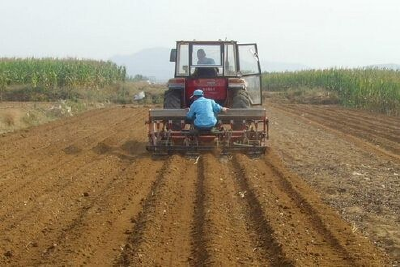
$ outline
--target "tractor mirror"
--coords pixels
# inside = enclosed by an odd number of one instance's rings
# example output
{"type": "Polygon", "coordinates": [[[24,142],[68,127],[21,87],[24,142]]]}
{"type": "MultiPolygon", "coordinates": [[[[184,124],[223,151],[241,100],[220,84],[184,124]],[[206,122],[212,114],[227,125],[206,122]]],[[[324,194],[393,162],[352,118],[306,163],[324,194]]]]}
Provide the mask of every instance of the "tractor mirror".
{"type": "Polygon", "coordinates": [[[176,49],[171,49],[170,56],[170,62],[176,62],[176,59],[177,53],[176,49]]]}

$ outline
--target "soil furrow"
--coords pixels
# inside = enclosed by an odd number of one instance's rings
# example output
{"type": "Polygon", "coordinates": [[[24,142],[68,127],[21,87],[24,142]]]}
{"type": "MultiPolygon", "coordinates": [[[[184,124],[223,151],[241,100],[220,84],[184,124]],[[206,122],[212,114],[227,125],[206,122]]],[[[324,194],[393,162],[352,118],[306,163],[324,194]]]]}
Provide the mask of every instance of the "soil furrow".
{"type": "Polygon", "coordinates": [[[149,192],[154,181],[151,177],[156,177],[156,175],[163,167],[163,162],[154,162],[147,158],[134,160],[134,162],[108,182],[107,186],[102,190],[95,197],[91,198],[85,209],[67,226],[63,233],[57,237],[55,242],[57,245],[56,249],[48,251],[40,260],[40,264],[68,264],[68,259],[80,264],[99,265],[112,265],[114,260],[121,252],[121,250],[126,242],[127,235],[131,233],[133,225],[136,223],[135,219],[142,210],[142,205],[143,197],[149,192]],[[92,223],[103,222],[94,228],[92,223]],[[124,190],[124,194],[118,193],[124,190]]]}
{"type": "Polygon", "coordinates": [[[378,135],[372,133],[367,129],[355,125],[345,124],[343,126],[342,120],[329,120],[326,118],[320,118],[323,116],[309,115],[306,118],[317,122],[339,131],[345,134],[349,134],[370,143],[382,148],[392,153],[400,155],[400,148],[399,143],[400,145],[399,139],[400,140],[397,136],[390,136],[383,134],[378,135]],[[342,127],[337,127],[340,125],[342,127]]]}
{"type": "Polygon", "coordinates": [[[54,146],[40,154],[36,154],[40,158],[30,160],[22,164],[22,166],[2,173],[4,178],[0,181],[0,195],[8,194],[13,191],[24,189],[19,187],[21,183],[23,188],[32,185],[30,184],[40,182],[40,179],[28,179],[33,176],[43,177],[54,170],[54,169],[61,168],[66,165],[74,165],[82,157],[87,157],[88,152],[91,150],[98,154],[104,153],[112,148],[106,145],[105,140],[109,139],[114,135],[118,135],[120,131],[125,130],[128,123],[137,123],[138,119],[128,114],[128,117],[124,117],[123,120],[116,123],[113,130],[107,129],[102,129],[99,131],[76,140],[72,143],[54,146]],[[14,182],[15,181],[11,187],[8,183],[11,178],[14,182]],[[74,150],[70,152],[72,147],[74,150]]]}
{"type": "MultiPolygon", "coordinates": [[[[400,160],[400,153],[396,153],[388,144],[382,146],[383,148],[377,146],[375,142],[371,142],[362,137],[358,136],[355,132],[345,128],[339,128],[338,125],[330,125],[329,122],[313,120],[309,118],[305,118],[297,113],[292,112],[283,107],[279,107],[275,106],[275,108],[290,115],[300,119],[316,126],[319,128],[323,128],[323,130],[327,130],[333,132],[338,135],[347,140],[351,143],[355,144],[362,148],[375,154],[393,159],[400,160]]],[[[398,150],[398,145],[396,145],[395,150],[398,150]]]]}
{"type": "Polygon", "coordinates": [[[118,264],[126,266],[127,265],[151,265],[156,266],[161,265],[176,266],[187,265],[191,259],[190,245],[192,241],[191,236],[191,229],[194,206],[193,202],[195,190],[195,169],[193,162],[176,155],[166,161],[150,191],[143,203],[143,210],[135,220],[137,222],[119,259],[118,264]]]}
{"type": "Polygon", "coordinates": [[[351,227],[338,218],[336,213],[323,203],[319,199],[306,184],[285,170],[273,152],[268,152],[265,160],[251,160],[242,155],[238,155],[237,162],[254,190],[256,198],[259,199],[267,218],[271,218],[271,223],[277,237],[282,245],[282,249],[296,264],[305,265],[312,263],[316,265],[363,266],[367,265],[374,266],[380,266],[384,262],[382,258],[377,257],[373,253],[372,245],[364,239],[351,231],[351,227]],[[370,249],[371,255],[365,257],[365,249],[370,249]],[[363,250],[359,251],[360,244],[362,244],[363,250]]]}
{"type": "Polygon", "coordinates": [[[63,136],[71,137],[85,129],[84,125],[90,125],[92,122],[104,120],[104,115],[118,110],[118,108],[111,109],[95,110],[86,112],[82,114],[61,120],[59,120],[26,130],[22,130],[15,133],[6,135],[2,138],[0,140],[1,155],[8,159],[15,153],[19,157],[21,156],[21,152],[27,153],[34,149],[30,146],[34,144],[37,147],[44,147],[48,145],[48,142],[59,142],[63,136]],[[80,125],[83,127],[76,127],[80,125]],[[53,133],[50,136],[49,133],[53,133]]]}
{"type": "Polygon", "coordinates": [[[33,144],[28,140],[22,143],[30,147],[22,150],[22,152],[27,154],[21,156],[21,147],[17,149],[18,154],[15,157],[7,156],[6,164],[0,166],[3,176],[7,174],[7,170],[12,171],[21,166],[24,168],[27,162],[36,167],[43,165],[52,165],[51,163],[43,162],[43,160],[39,160],[33,165],[32,159],[36,158],[40,155],[42,159],[52,159],[54,158],[49,156],[58,154],[59,150],[63,150],[65,154],[70,155],[79,153],[87,143],[96,138],[96,135],[107,133],[109,130],[110,125],[100,123],[106,121],[113,121],[111,125],[126,125],[126,120],[133,115],[126,112],[125,116],[115,122],[115,118],[116,114],[111,113],[106,113],[107,116],[100,117],[97,121],[86,121],[85,123],[79,122],[76,128],[79,129],[85,128],[88,130],[82,131],[71,131],[68,129],[64,129],[63,134],[50,132],[46,132],[47,137],[42,139],[47,140],[42,147],[38,147],[37,142],[33,144]],[[81,149],[80,145],[83,146],[81,149]]]}
{"type": "MultiPolygon", "coordinates": [[[[91,179],[82,185],[77,179],[73,179],[65,188],[46,193],[29,203],[28,209],[24,209],[15,216],[10,216],[6,221],[2,223],[1,231],[11,240],[13,246],[23,246],[24,244],[34,243],[36,248],[42,249],[38,253],[44,250],[50,250],[54,248],[52,243],[48,242],[56,241],[53,235],[58,235],[60,230],[64,231],[68,228],[68,224],[83,210],[88,209],[86,197],[91,194],[95,195],[96,190],[100,190],[104,184],[103,180],[114,176],[124,165],[103,158],[102,160],[96,161],[91,165],[78,171],[73,178],[81,176],[91,179]],[[91,166],[97,172],[94,174],[89,174],[91,166]],[[96,185],[97,178],[101,181],[101,185],[96,185]],[[18,231],[26,233],[25,235],[17,235],[18,231]],[[95,177],[98,175],[97,171],[101,173],[101,177],[95,177]]],[[[22,260],[25,254],[14,252],[14,259],[22,260]]],[[[3,243],[6,247],[10,244],[3,243]]]]}
{"type": "MultiPolygon", "coordinates": [[[[123,159],[124,157],[123,152],[118,152],[126,144],[130,134],[129,128],[126,128],[123,122],[121,129],[117,129],[105,139],[99,143],[96,141],[91,144],[84,144],[89,148],[93,148],[93,144],[107,144],[108,149],[103,149],[103,151],[95,151],[96,153],[86,148],[79,156],[71,157],[69,161],[54,165],[49,164],[51,168],[42,172],[31,172],[25,177],[29,182],[22,183],[20,187],[16,188],[12,186],[8,186],[6,194],[12,196],[14,191],[25,192],[23,200],[14,199],[8,197],[7,201],[12,201],[17,205],[28,198],[33,199],[40,195],[47,196],[53,192],[57,186],[58,189],[62,191],[66,191],[70,185],[75,183],[73,178],[76,173],[80,173],[82,169],[89,169],[94,168],[89,165],[98,164],[97,161],[104,158],[100,155],[112,153],[123,159]],[[33,185],[37,189],[33,192],[29,191],[33,185]],[[40,175],[41,179],[34,179],[29,177],[35,177],[40,175]],[[38,185],[41,185],[42,190],[38,190],[38,185]],[[120,130],[126,130],[121,132],[120,130]],[[54,178],[55,175],[58,178],[54,178]]],[[[17,206],[9,205],[6,210],[2,210],[3,213],[8,214],[8,209],[9,211],[17,206]]],[[[40,197],[40,201],[44,201],[46,200],[40,197]]],[[[120,126],[117,123],[115,127],[120,126]]],[[[110,134],[109,130],[106,134],[110,134]]]]}
{"type": "Polygon", "coordinates": [[[260,230],[260,228],[267,229],[268,227],[260,214],[257,214],[257,208],[253,202],[248,198],[247,189],[242,186],[241,178],[234,164],[230,162],[230,157],[223,157],[218,160],[210,154],[204,155],[204,172],[205,206],[207,211],[205,215],[205,225],[207,240],[207,250],[209,253],[209,258],[208,262],[220,266],[233,266],[254,265],[259,266],[290,265],[284,260],[276,260],[283,254],[277,255],[274,241],[270,234],[260,230]]]}
{"type": "Polygon", "coordinates": [[[325,110],[313,110],[308,108],[300,107],[293,107],[295,108],[288,107],[288,110],[296,114],[302,113],[301,117],[302,116],[315,120],[319,122],[323,122],[333,127],[342,129],[342,131],[349,131],[355,134],[355,135],[373,142],[379,142],[380,138],[384,143],[384,139],[396,143],[400,142],[400,128],[392,131],[386,127],[379,128],[372,122],[363,123],[357,119],[343,118],[332,112],[332,114],[327,113],[325,110]],[[356,131],[351,131],[354,129],[356,131]]]}
{"type": "MultiPolygon", "coordinates": [[[[334,113],[334,114],[339,113],[344,117],[348,117],[356,119],[359,119],[368,122],[374,122],[374,126],[376,124],[382,126],[387,127],[391,129],[397,129],[399,128],[400,120],[398,117],[391,116],[379,114],[380,113],[366,113],[365,111],[361,111],[356,109],[346,109],[342,107],[338,106],[324,106],[324,109],[328,110],[334,113]]],[[[317,110],[322,108],[317,105],[314,106],[317,110]]]]}
{"type": "Polygon", "coordinates": [[[265,217],[265,212],[252,187],[249,183],[249,179],[235,154],[232,160],[232,166],[234,170],[235,179],[239,186],[241,195],[246,202],[246,205],[249,210],[248,219],[249,223],[248,223],[252,230],[256,235],[257,250],[260,250],[264,257],[264,258],[268,260],[270,266],[294,266],[294,261],[288,257],[282,248],[285,245],[279,241],[276,236],[276,233],[273,227],[270,223],[270,218],[265,217]]]}
{"type": "MultiPolygon", "coordinates": [[[[399,134],[400,136],[400,128],[392,131],[387,127],[378,127],[372,123],[363,123],[357,120],[353,120],[349,118],[344,118],[336,116],[333,114],[326,114],[323,112],[308,110],[303,113],[305,117],[312,116],[315,120],[327,122],[332,126],[336,125],[341,125],[341,127],[348,127],[351,129],[355,129],[356,133],[368,140],[383,139],[397,143],[400,141],[399,134]]],[[[301,110],[296,110],[296,113],[301,112],[301,110]]]]}
{"type": "MultiPolygon", "coordinates": [[[[38,229],[36,236],[25,236],[22,242],[27,239],[34,240],[30,242],[37,245],[33,247],[48,251],[52,251],[55,249],[52,244],[59,244],[54,235],[59,234],[53,231],[55,225],[64,231],[70,228],[69,224],[74,225],[73,220],[80,214],[85,214],[91,207],[84,200],[89,199],[84,194],[96,197],[114,180],[110,181],[121,169],[125,169],[126,162],[126,157],[120,157],[112,151],[105,151],[101,154],[95,153],[88,151],[84,157],[80,157],[83,163],[79,160],[75,161],[76,165],[82,164],[79,170],[74,166],[63,166],[64,171],[56,167],[53,172],[49,172],[49,178],[57,171],[57,175],[61,174],[66,175],[65,171],[70,171],[71,179],[57,179],[55,184],[40,193],[37,198],[33,197],[32,193],[27,192],[31,197],[33,204],[29,203],[30,208],[19,215],[24,217],[19,219],[13,215],[9,218],[15,222],[9,230],[5,230],[10,236],[15,228],[20,231],[27,231],[27,229],[38,229]],[[52,209],[52,206],[58,206],[58,209],[52,209]],[[71,218],[72,222],[68,220],[61,218],[71,218]],[[78,177],[86,177],[82,180],[78,177]]],[[[111,148],[115,146],[119,148],[125,145],[126,141],[131,136],[129,128],[125,128],[125,132],[117,132],[106,139],[111,148]]],[[[13,241],[14,245],[19,242],[15,238],[13,241]]],[[[139,138],[142,139],[140,132],[138,132],[139,138]]],[[[144,130],[144,126],[137,128],[144,130]]],[[[4,222],[1,226],[5,226],[4,222]]],[[[18,257],[17,253],[14,257],[18,257]]]]}
{"type": "Polygon", "coordinates": [[[192,253],[193,257],[192,264],[194,266],[204,266],[209,258],[209,254],[207,250],[207,239],[205,227],[205,219],[206,215],[205,204],[205,196],[204,179],[205,181],[204,172],[204,165],[203,158],[199,157],[197,160],[197,175],[196,188],[194,212],[194,220],[192,232],[193,241],[192,246],[192,253]]]}

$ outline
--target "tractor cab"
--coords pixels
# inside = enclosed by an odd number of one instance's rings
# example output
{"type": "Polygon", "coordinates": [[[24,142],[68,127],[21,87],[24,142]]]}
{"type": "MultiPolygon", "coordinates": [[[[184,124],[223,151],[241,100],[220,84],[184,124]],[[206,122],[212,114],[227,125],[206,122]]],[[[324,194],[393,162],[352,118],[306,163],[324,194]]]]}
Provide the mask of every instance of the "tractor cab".
{"type": "MultiPolygon", "coordinates": [[[[220,104],[229,107],[235,108],[234,104],[234,99],[239,90],[245,89],[246,93],[245,103],[241,103],[237,108],[247,108],[253,105],[260,105],[262,100],[261,95],[261,73],[256,44],[238,44],[234,41],[178,41],[176,47],[171,50],[170,61],[175,63],[175,69],[174,78],[169,81],[169,90],[180,90],[180,101],[179,105],[182,109],[191,105],[190,97],[194,90],[200,88],[205,92],[205,97],[213,99],[220,104]]],[[[168,105],[164,108],[170,108],[168,105]]]]}

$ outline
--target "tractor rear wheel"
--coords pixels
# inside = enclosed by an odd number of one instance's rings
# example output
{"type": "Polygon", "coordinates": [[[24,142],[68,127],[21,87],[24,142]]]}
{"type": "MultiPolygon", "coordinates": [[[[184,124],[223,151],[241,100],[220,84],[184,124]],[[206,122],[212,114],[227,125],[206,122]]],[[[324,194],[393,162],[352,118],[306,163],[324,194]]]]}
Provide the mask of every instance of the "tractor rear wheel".
{"type": "MultiPolygon", "coordinates": [[[[243,89],[239,89],[234,92],[232,100],[232,108],[238,108],[245,109],[250,108],[251,104],[250,97],[247,91],[243,89]]],[[[235,130],[241,130],[243,127],[243,122],[241,121],[233,121],[232,129],[235,130]]]]}
{"type": "Polygon", "coordinates": [[[168,89],[164,94],[164,103],[163,107],[166,109],[180,109],[181,107],[181,90],[175,89],[168,89]]]}
{"type": "Polygon", "coordinates": [[[240,89],[241,90],[236,90],[233,95],[232,102],[232,108],[250,108],[251,104],[250,97],[247,91],[240,89]]]}
{"type": "MultiPolygon", "coordinates": [[[[164,103],[163,105],[164,109],[180,109],[181,107],[181,90],[175,89],[168,89],[164,94],[164,103]]],[[[172,125],[171,130],[180,130],[181,128],[181,126],[180,121],[172,121],[172,125]]]]}

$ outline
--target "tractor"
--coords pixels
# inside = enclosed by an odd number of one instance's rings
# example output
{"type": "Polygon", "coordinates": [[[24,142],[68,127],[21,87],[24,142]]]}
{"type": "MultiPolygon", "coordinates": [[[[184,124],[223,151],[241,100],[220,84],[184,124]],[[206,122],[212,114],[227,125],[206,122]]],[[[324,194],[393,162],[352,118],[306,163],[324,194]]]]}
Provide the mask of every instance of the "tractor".
{"type": "Polygon", "coordinates": [[[146,149],[154,154],[169,154],[173,152],[179,152],[196,154],[205,151],[220,149],[222,153],[229,153],[233,151],[239,151],[250,154],[261,154],[265,153],[268,136],[268,121],[265,109],[261,107],[262,102],[261,85],[261,69],[256,44],[239,44],[235,41],[177,41],[176,48],[171,49],[170,61],[175,63],[174,77],[168,81],[168,89],[165,91],[163,109],[150,109],[148,122],[149,128],[148,134],[149,142],[146,149]],[[186,118],[187,111],[193,101],[190,97],[196,89],[201,89],[206,97],[214,100],[222,106],[230,108],[227,112],[218,114],[216,127],[211,131],[199,131],[195,129],[193,123],[186,118]]]}

